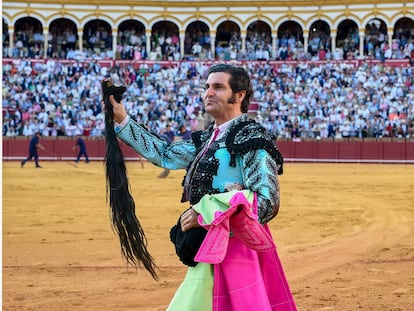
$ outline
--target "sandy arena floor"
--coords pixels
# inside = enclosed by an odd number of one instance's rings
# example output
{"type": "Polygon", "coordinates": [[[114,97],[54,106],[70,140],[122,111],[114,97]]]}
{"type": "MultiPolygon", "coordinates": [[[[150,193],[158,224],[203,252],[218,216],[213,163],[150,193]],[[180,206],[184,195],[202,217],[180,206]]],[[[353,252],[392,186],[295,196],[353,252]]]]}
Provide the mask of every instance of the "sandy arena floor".
{"type": "MultiPolygon", "coordinates": [[[[145,270],[127,267],[121,256],[118,240],[111,228],[109,208],[106,204],[104,167],[102,162],[79,163],[77,169],[69,162],[41,162],[43,169],[34,169],[34,162],[28,162],[22,170],[18,162],[3,162],[3,295],[3,311],[31,310],[52,311],[125,311],[130,310],[147,311],[164,310],[184,276],[185,268],[176,257],[168,236],[170,228],[186,205],[179,203],[181,195],[181,182],[184,171],[171,172],[166,179],[156,178],[162,170],[146,162],[143,170],[138,163],[127,162],[129,178],[136,205],[136,211],[149,241],[149,249],[159,267],[160,281],[154,281],[145,270]]],[[[316,164],[300,164],[286,163],[284,175],[280,179],[282,191],[282,203],[278,217],[271,222],[271,227],[285,271],[299,310],[414,310],[414,165],[316,164]]]]}

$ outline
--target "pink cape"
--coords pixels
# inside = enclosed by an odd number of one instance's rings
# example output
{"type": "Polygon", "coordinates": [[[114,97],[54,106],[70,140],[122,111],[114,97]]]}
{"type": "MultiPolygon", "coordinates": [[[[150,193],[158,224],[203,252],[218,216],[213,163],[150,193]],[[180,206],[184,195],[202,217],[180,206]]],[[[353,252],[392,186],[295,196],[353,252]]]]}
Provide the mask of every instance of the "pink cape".
{"type": "MultiPolygon", "coordinates": [[[[257,203],[256,196],[251,205],[242,192],[237,192],[231,199],[229,209],[224,212],[216,212],[214,220],[208,225],[202,225],[209,229],[208,233],[195,258],[196,261],[214,264],[213,311],[249,311],[253,310],[268,311],[288,311],[297,310],[269,229],[267,225],[261,225],[257,220],[257,203]],[[231,230],[235,235],[229,238],[231,230]]],[[[199,223],[203,223],[201,214],[199,223]]]]}

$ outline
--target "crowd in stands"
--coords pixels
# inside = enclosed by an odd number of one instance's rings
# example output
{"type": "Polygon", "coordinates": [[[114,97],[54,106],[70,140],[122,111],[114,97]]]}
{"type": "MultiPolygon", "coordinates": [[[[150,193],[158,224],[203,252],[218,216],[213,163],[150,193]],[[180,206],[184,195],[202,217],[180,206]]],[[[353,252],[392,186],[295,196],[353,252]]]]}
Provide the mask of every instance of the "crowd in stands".
{"type": "MultiPolygon", "coordinates": [[[[163,133],[168,124],[178,137],[183,130],[192,131],[204,128],[210,121],[203,109],[202,92],[208,66],[205,62],[194,62],[184,61],[167,65],[142,63],[135,66],[131,64],[112,67],[101,66],[97,61],[87,62],[72,61],[69,65],[50,58],[47,62],[32,62],[28,59],[15,59],[13,63],[3,64],[2,98],[3,104],[3,137],[30,136],[39,131],[45,136],[75,136],[79,134],[95,139],[103,139],[105,127],[101,103],[101,82],[104,77],[111,77],[115,82],[125,84],[127,88],[123,101],[130,115],[154,132],[163,133]]],[[[390,137],[409,139],[414,138],[414,66],[387,66],[383,63],[332,62],[302,62],[295,64],[272,65],[268,62],[242,62],[250,74],[254,90],[254,102],[258,104],[257,113],[251,115],[280,139],[302,140],[307,139],[343,139],[371,137],[375,138],[390,137]]]]}
{"type": "MultiPolygon", "coordinates": [[[[76,31],[67,25],[63,33],[58,27],[53,27],[48,36],[48,47],[46,53],[47,57],[81,60],[92,58],[101,59],[144,60],[158,61],[163,60],[236,60],[240,61],[273,60],[346,60],[364,57],[381,60],[392,59],[414,59],[414,29],[396,28],[391,44],[388,44],[388,36],[373,23],[366,27],[364,45],[364,55],[360,55],[358,28],[351,27],[345,37],[338,41],[333,50],[330,36],[325,31],[314,31],[309,34],[307,50],[303,44],[303,39],[299,33],[282,33],[273,47],[270,33],[249,29],[246,36],[245,45],[243,50],[240,32],[233,31],[228,41],[216,43],[213,52],[209,30],[196,29],[185,33],[183,54],[180,49],[179,33],[168,29],[158,29],[153,31],[150,40],[150,46],[147,45],[144,29],[138,30],[131,27],[118,31],[116,50],[112,51],[112,36],[109,30],[95,27],[85,31],[84,38],[77,38],[76,31]],[[77,49],[77,40],[83,40],[84,44],[82,50],[77,49]]],[[[45,55],[42,29],[36,30],[31,27],[24,27],[16,31],[12,51],[6,43],[9,39],[7,31],[3,33],[3,56],[15,57],[41,58],[45,55]]]]}

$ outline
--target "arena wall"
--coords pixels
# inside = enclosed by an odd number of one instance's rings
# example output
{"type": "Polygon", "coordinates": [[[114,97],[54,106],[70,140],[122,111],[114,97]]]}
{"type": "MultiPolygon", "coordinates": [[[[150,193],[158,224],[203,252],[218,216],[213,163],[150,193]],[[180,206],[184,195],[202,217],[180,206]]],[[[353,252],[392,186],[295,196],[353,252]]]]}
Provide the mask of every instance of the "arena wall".
{"type": "MultiPolygon", "coordinates": [[[[381,140],[375,141],[316,141],[303,141],[299,142],[287,141],[279,141],[278,145],[285,158],[286,162],[332,162],[391,163],[414,163],[414,142],[402,140],[386,141],[381,140]]],[[[42,160],[73,160],[77,154],[77,149],[71,149],[75,144],[75,138],[61,137],[56,138],[43,138],[41,142],[46,150],[39,150],[39,155],[42,160]]],[[[18,137],[13,139],[3,138],[3,161],[14,160],[20,160],[26,157],[28,153],[29,138],[25,137],[18,137]]],[[[90,160],[103,160],[105,155],[105,141],[102,139],[86,139],[87,149],[90,160]]],[[[132,149],[121,142],[120,144],[126,160],[139,160],[140,158],[132,149]]]]}

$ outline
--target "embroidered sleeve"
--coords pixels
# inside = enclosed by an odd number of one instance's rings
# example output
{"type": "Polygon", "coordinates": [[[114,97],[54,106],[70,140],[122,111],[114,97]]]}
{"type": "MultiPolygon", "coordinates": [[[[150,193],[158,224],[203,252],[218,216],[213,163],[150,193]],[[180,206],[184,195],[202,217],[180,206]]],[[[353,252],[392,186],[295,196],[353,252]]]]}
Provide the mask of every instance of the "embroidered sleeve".
{"type": "Polygon", "coordinates": [[[131,118],[130,119],[127,124],[116,133],[118,138],[152,163],[158,166],[169,169],[182,169],[186,168],[193,158],[195,153],[195,147],[192,141],[181,140],[170,144],[164,139],[149,131],[143,126],[139,124],[131,118]]]}
{"type": "Polygon", "coordinates": [[[243,174],[244,183],[246,188],[256,193],[258,201],[258,214],[260,223],[266,223],[277,215],[280,201],[280,192],[278,174],[279,167],[275,160],[269,153],[262,149],[254,150],[248,152],[242,156],[242,167],[244,167],[243,174]]]}

